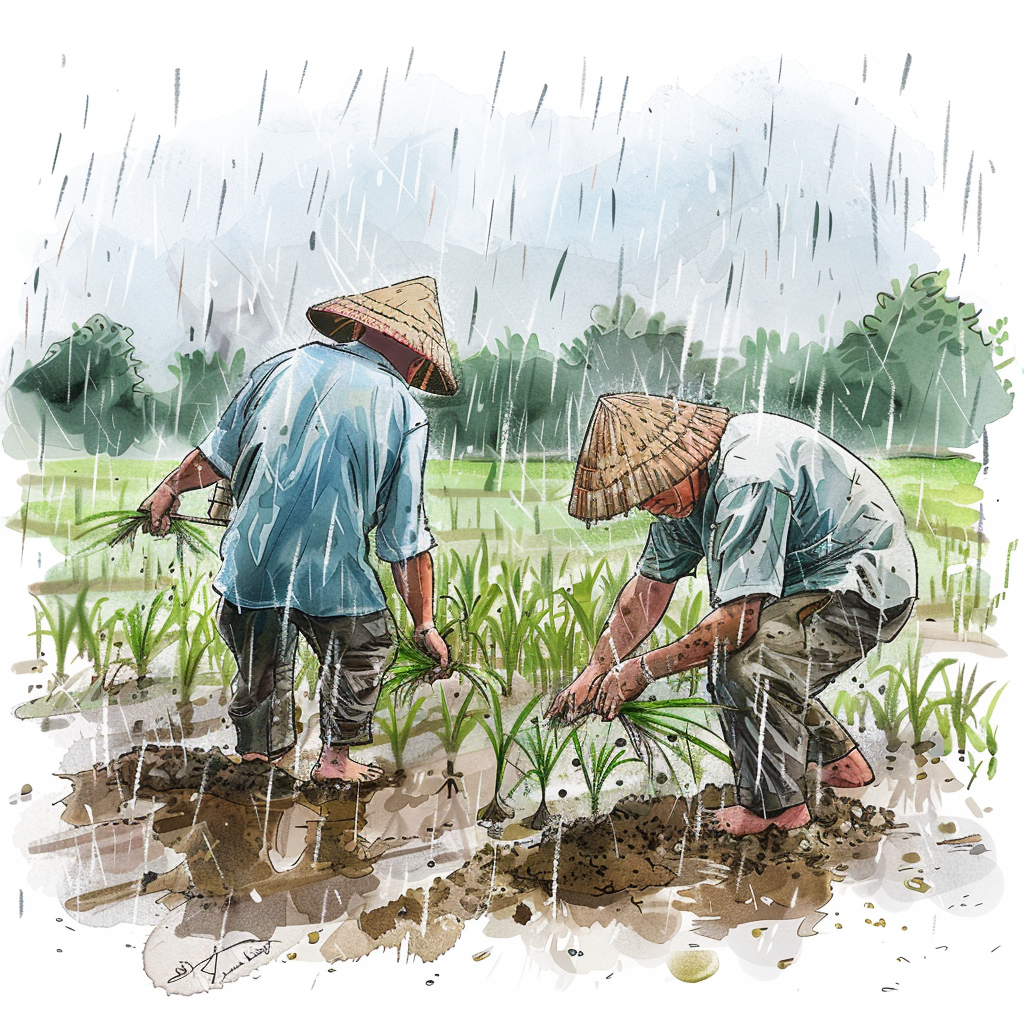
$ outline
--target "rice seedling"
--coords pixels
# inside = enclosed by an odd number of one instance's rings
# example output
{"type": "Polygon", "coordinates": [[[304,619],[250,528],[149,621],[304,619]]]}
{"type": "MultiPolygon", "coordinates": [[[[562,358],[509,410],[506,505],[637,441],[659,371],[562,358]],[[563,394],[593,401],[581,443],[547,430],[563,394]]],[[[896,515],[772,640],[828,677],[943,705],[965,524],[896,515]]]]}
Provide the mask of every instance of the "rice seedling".
{"type": "Polygon", "coordinates": [[[105,684],[114,650],[115,632],[119,618],[116,611],[104,620],[101,616],[102,606],[109,599],[100,597],[86,613],[83,590],[76,602],[77,622],[77,637],[80,654],[85,656],[93,664],[93,676],[105,684]]]}
{"type": "Polygon", "coordinates": [[[945,688],[946,700],[945,707],[936,707],[935,713],[940,734],[945,742],[944,754],[951,753],[954,740],[961,762],[964,758],[971,722],[977,722],[976,709],[985,693],[996,684],[992,680],[979,689],[975,689],[977,665],[975,664],[965,685],[965,667],[962,663],[957,666],[957,676],[955,684],[951,684],[946,671],[942,671],[945,688]]]}
{"type": "Polygon", "coordinates": [[[38,631],[39,636],[49,636],[53,642],[55,661],[55,673],[49,688],[62,684],[68,679],[67,668],[68,656],[73,638],[80,618],[80,603],[84,603],[87,592],[82,590],[74,606],[70,607],[58,597],[54,597],[48,602],[35,597],[41,616],[48,628],[38,631]]]}
{"type": "Polygon", "coordinates": [[[501,605],[487,617],[490,638],[501,658],[501,664],[505,679],[503,690],[505,695],[511,692],[514,675],[522,667],[524,650],[535,643],[535,630],[534,613],[538,598],[536,591],[525,587],[526,569],[521,565],[515,566],[503,559],[497,583],[500,590],[501,605]]]}
{"type": "Polygon", "coordinates": [[[579,729],[575,729],[570,735],[589,796],[591,816],[597,817],[599,810],[601,792],[616,769],[628,763],[641,763],[641,758],[628,755],[624,747],[625,739],[615,743],[603,742],[600,747],[591,737],[589,745],[585,753],[579,737],[579,729]]]}
{"type": "Polygon", "coordinates": [[[529,778],[535,779],[540,786],[541,794],[540,804],[532,817],[527,820],[528,827],[541,830],[557,819],[550,813],[546,800],[547,786],[559,760],[574,733],[566,734],[560,740],[556,729],[546,728],[542,729],[537,719],[532,719],[531,724],[532,728],[523,733],[522,738],[516,736],[513,741],[523,752],[529,760],[530,767],[520,778],[509,793],[510,798],[520,784],[529,778]]]}
{"type": "Polygon", "coordinates": [[[501,795],[505,772],[512,747],[519,732],[544,695],[538,694],[530,699],[509,727],[505,727],[501,703],[501,686],[489,681],[481,691],[489,707],[489,714],[484,715],[481,724],[489,739],[495,758],[495,775],[494,794],[488,805],[479,811],[477,817],[481,820],[495,822],[505,820],[514,816],[514,809],[501,795]]]}
{"type": "MultiPolygon", "coordinates": [[[[78,525],[87,527],[79,532],[79,537],[100,534],[83,554],[89,554],[104,547],[113,547],[123,543],[133,545],[144,523],[149,521],[149,513],[137,510],[129,511],[114,510],[97,513],[78,519],[78,525]]],[[[169,536],[173,537],[176,543],[178,563],[182,565],[186,549],[196,556],[211,555],[216,556],[217,552],[196,524],[224,526],[222,522],[205,517],[186,516],[175,513],[171,515],[169,536]]]]}
{"type": "Polygon", "coordinates": [[[396,775],[404,774],[404,752],[420,709],[427,699],[423,695],[404,706],[399,692],[395,687],[382,692],[374,721],[389,740],[396,775]]]}
{"type": "Polygon", "coordinates": [[[577,624],[591,651],[596,644],[607,618],[603,616],[604,601],[600,584],[601,577],[607,566],[607,559],[601,559],[594,566],[585,568],[579,578],[566,587],[560,588],[558,592],[564,599],[571,609],[577,624]]]}
{"type": "Polygon", "coordinates": [[[169,614],[158,624],[161,606],[169,603],[174,597],[168,598],[164,591],[152,597],[147,610],[146,602],[136,602],[129,610],[120,609],[119,616],[123,633],[131,655],[130,665],[140,681],[146,678],[152,660],[167,642],[168,634],[175,624],[173,615],[169,614]]]}
{"type": "Polygon", "coordinates": [[[321,669],[319,660],[314,650],[304,639],[300,637],[298,643],[296,660],[299,665],[294,678],[294,688],[297,693],[302,684],[306,683],[307,693],[307,698],[312,701],[316,695],[321,669]]]}
{"type": "Polygon", "coordinates": [[[989,754],[986,773],[990,780],[996,776],[998,764],[997,757],[998,750],[997,729],[992,723],[992,718],[997,702],[1008,684],[1004,684],[993,697],[985,714],[978,723],[979,728],[976,730],[969,728],[966,733],[974,750],[968,751],[970,776],[968,790],[974,782],[985,760],[984,756],[976,759],[973,751],[989,754]]]}
{"type": "Polygon", "coordinates": [[[636,753],[651,776],[655,750],[661,755],[676,785],[683,788],[674,768],[673,758],[679,758],[686,763],[696,783],[701,776],[700,758],[704,752],[728,764],[732,762],[728,754],[720,747],[721,739],[718,733],[707,724],[707,714],[717,706],[696,696],[677,699],[628,701],[621,705],[618,716],[636,753]],[[694,748],[701,752],[695,755],[694,748]]]}
{"type": "MultiPolygon", "coordinates": [[[[480,722],[472,712],[472,706],[479,692],[471,683],[466,686],[466,695],[454,713],[449,703],[445,685],[442,683],[437,689],[441,714],[441,722],[432,730],[441,741],[446,757],[446,765],[443,785],[438,791],[446,790],[449,798],[455,796],[459,790],[457,779],[462,778],[462,773],[455,770],[458,753],[465,741],[480,722]]],[[[452,696],[456,701],[460,695],[457,690],[452,696]]]]}
{"type": "Polygon", "coordinates": [[[894,682],[902,691],[905,702],[895,715],[893,723],[897,731],[905,720],[912,730],[914,747],[921,743],[929,721],[935,710],[947,702],[946,698],[929,699],[929,692],[932,685],[944,669],[956,663],[954,658],[941,658],[921,680],[922,641],[918,638],[908,644],[906,658],[898,668],[889,665],[885,668],[895,669],[894,682]]]}

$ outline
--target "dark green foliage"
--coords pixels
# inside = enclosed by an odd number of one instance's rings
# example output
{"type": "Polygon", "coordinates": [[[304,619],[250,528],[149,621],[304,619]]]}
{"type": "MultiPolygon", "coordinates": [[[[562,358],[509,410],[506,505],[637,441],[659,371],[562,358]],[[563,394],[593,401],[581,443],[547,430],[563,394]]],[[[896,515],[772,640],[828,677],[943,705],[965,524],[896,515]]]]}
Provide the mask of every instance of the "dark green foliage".
{"type": "Polygon", "coordinates": [[[88,318],[81,328],[76,323],[70,336],[52,345],[39,363],[24,370],[14,381],[11,393],[12,416],[32,435],[37,430],[41,445],[45,446],[46,438],[79,441],[88,454],[107,453],[118,456],[146,434],[146,396],[140,389],[139,362],[129,341],[133,333],[131,329],[115,323],[101,313],[88,318]]]}
{"type": "MultiPolygon", "coordinates": [[[[945,294],[948,270],[920,274],[914,268],[906,287],[893,280],[891,292],[880,293],[874,312],[857,324],[847,322],[842,341],[834,347],[763,329],[741,340],[738,356],[709,357],[681,324],[666,324],[664,314],[649,316],[628,295],[592,311],[593,324],[556,355],[542,349],[535,334],[526,340],[506,329],[506,337],[462,362],[463,387],[455,398],[426,400],[438,450],[501,460],[538,456],[576,458],[597,397],[608,392],[644,391],[724,406],[732,411],[775,413],[801,419],[855,449],[898,453],[964,447],[979,439],[986,424],[1009,413],[1014,397],[997,370],[1004,368],[1005,320],[982,336],[975,308],[945,294]]],[[[496,470],[486,486],[496,486],[496,470]]]]}
{"type": "Polygon", "coordinates": [[[980,439],[984,425],[1009,413],[1013,401],[993,365],[994,345],[977,328],[979,316],[974,306],[945,294],[949,271],[943,270],[912,277],[905,289],[893,280],[891,293],[880,293],[874,314],[865,317],[859,327],[848,323],[846,334],[830,359],[833,379],[832,394],[846,403],[846,416],[836,416],[835,435],[860,440],[867,432],[876,448],[932,449],[938,446],[965,447],[980,439]]]}
{"type": "Polygon", "coordinates": [[[175,353],[176,363],[169,368],[178,382],[175,388],[157,397],[157,422],[164,436],[177,436],[191,444],[196,444],[209,434],[244,379],[245,354],[243,350],[236,352],[229,365],[219,354],[208,355],[202,350],[198,349],[189,353],[175,353]]]}
{"type": "Polygon", "coordinates": [[[129,340],[134,331],[96,313],[81,327],[74,323],[72,335],[51,346],[40,362],[27,368],[17,377],[8,396],[11,416],[20,431],[22,445],[38,443],[43,455],[48,444],[83,449],[90,454],[122,455],[134,444],[145,446],[155,435],[165,440],[176,437],[191,445],[199,442],[212,429],[244,379],[245,351],[238,350],[229,363],[218,354],[208,355],[201,350],[175,354],[175,364],[168,368],[178,381],[174,388],[156,395],[146,385],[140,373],[141,365],[129,340]]]}

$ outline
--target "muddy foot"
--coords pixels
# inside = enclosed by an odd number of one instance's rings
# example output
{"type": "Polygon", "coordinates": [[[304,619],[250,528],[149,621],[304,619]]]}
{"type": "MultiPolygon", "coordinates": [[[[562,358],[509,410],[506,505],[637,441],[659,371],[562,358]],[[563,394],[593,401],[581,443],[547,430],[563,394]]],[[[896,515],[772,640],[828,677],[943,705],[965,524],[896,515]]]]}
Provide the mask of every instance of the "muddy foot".
{"type": "Polygon", "coordinates": [[[712,827],[716,830],[738,836],[761,833],[774,826],[783,831],[804,826],[810,822],[810,815],[805,803],[787,809],[774,818],[763,818],[743,807],[736,805],[715,811],[712,815],[712,827]]]}
{"type": "Polygon", "coordinates": [[[874,779],[874,775],[870,766],[859,751],[855,749],[843,757],[835,761],[822,765],[820,772],[820,780],[822,785],[834,788],[859,788],[869,785],[874,779]]]}
{"type": "Polygon", "coordinates": [[[379,766],[360,763],[349,757],[348,748],[336,748],[324,747],[317,763],[312,770],[311,779],[315,782],[364,782],[375,781],[383,776],[383,771],[379,766]]]}

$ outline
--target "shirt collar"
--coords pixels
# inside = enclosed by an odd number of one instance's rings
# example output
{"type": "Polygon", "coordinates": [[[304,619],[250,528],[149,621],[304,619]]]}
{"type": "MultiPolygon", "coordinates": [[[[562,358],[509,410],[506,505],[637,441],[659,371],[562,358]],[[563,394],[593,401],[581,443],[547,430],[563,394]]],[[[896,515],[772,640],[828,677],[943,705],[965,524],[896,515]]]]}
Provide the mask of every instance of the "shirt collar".
{"type": "Polygon", "coordinates": [[[340,350],[347,353],[370,362],[404,382],[404,378],[382,354],[360,342],[356,341],[339,346],[340,350]]]}

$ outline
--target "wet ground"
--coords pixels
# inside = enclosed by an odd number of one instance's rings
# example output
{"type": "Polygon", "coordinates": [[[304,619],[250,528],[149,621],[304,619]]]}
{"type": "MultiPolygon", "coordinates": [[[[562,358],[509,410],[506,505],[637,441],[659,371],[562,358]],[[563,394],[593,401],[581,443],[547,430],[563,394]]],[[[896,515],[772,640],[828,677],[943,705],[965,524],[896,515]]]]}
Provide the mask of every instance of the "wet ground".
{"type": "Polygon", "coordinates": [[[462,788],[453,796],[442,783],[443,757],[424,740],[411,746],[410,771],[368,785],[319,785],[308,781],[312,747],[274,766],[236,762],[216,697],[183,709],[169,696],[125,709],[116,705],[73,716],[43,719],[38,727],[67,729],[59,802],[19,834],[25,854],[54,879],[66,911],[83,926],[145,921],[152,929],[143,954],[144,969],[156,987],[182,994],[221,987],[271,962],[310,956],[334,964],[388,949],[433,964],[456,947],[472,921],[497,943],[519,942],[548,970],[576,975],[623,962],[667,959],[673,972],[690,970],[677,956],[680,939],[711,949],[753,940],[764,949],[743,952],[766,968],[786,967],[803,941],[829,942],[855,888],[883,895],[855,904],[872,928],[895,928],[899,910],[914,901],[963,902],[961,913],[983,913],[1002,885],[990,838],[977,819],[943,811],[943,801],[964,800],[963,786],[934,751],[885,750],[871,734],[862,738],[880,777],[871,789],[844,793],[811,789],[812,822],[806,828],[737,839],[710,831],[707,813],[732,797],[713,784],[688,797],[642,792],[636,776],[624,780],[606,814],[580,817],[581,801],[548,799],[561,818],[541,833],[526,826],[539,795],[517,796],[517,819],[490,831],[475,822],[494,782],[491,751],[469,749],[458,759],[462,788]],[[784,923],[789,945],[758,938],[784,923]]]}

